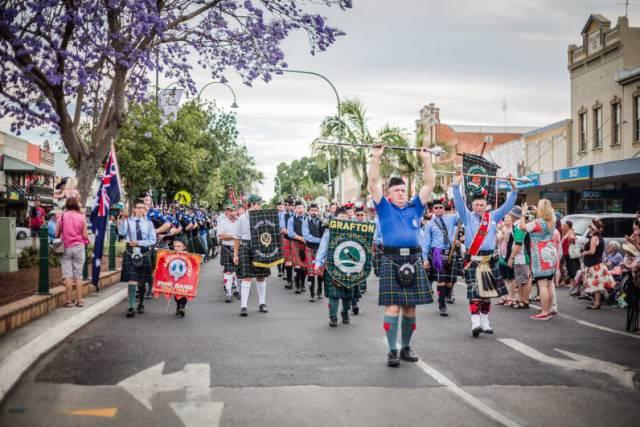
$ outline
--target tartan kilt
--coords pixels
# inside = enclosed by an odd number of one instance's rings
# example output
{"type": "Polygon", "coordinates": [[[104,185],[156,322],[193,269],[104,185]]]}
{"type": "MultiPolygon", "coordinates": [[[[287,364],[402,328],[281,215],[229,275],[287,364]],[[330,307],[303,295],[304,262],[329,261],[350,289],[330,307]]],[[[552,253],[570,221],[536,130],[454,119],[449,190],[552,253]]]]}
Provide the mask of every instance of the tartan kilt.
{"type": "Polygon", "coordinates": [[[252,264],[253,259],[251,253],[250,245],[246,244],[242,244],[239,249],[239,264],[236,271],[238,279],[253,278],[257,278],[266,277],[270,276],[270,268],[257,267],[252,264]]]}
{"type": "Polygon", "coordinates": [[[381,259],[379,285],[379,298],[378,305],[383,306],[395,305],[410,306],[428,304],[433,302],[432,290],[426,272],[422,266],[422,257],[420,253],[405,256],[397,255],[390,255],[382,254],[381,259]],[[409,262],[415,265],[415,280],[412,286],[408,287],[401,287],[397,282],[396,278],[398,267],[407,262],[409,262]]]}
{"type": "Polygon", "coordinates": [[[433,258],[432,253],[435,248],[431,248],[430,259],[429,279],[433,282],[450,283],[457,283],[457,278],[460,274],[461,258],[459,252],[455,251],[450,264],[445,261],[448,256],[448,251],[444,251],[443,254],[444,262],[443,271],[438,271],[434,268],[432,260],[433,258]]]}
{"type": "Polygon", "coordinates": [[[333,280],[326,270],[324,272],[324,293],[325,297],[330,298],[347,299],[351,299],[355,297],[361,297],[361,292],[360,287],[361,286],[357,285],[350,289],[333,283],[333,280]]]}
{"type": "MultiPolygon", "coordinates": [[[[318,276],[315,269],[315,261],[317,250],[309,246],[305,246],[305,261],[307,272],[307,276],[311,276],[313,277],[318,276]]],[[[321,270],[324,271],[324,269],[321,270]]]]}
{"type": "Polygon", "coordinates": [[[128,245],[124,252],[122,266],[121,277],[120,281],[125,282],[137,282],[138,284],[142,284],[146,283],[153,284],[152,261],[152,257],[154,257],[155,253],[153,249],[143,252],[143,265],[140,267],[135,267],[132,262],[132,255],[133,249],[128,245]]]}
{"type": "Polygon", "coordinates": [[[223,273],[233,273],[237,271],[237,266],[233,262],[233,247],[227,246],[222,245],[221,250],[220,259],[220,263],[223,268],[223,273]]]}
{"type": "MultiPolygon", "coordinates": [[[[373,271],[375,276],[379,278],[380,272],[381,258],[383,253],[382,251],[382,247],[374,244],[373,249],[373,255],[372,259],[373,265],[373,271]]],[[[366,289],[366,285],[365,283],[365,287],[366,289]]]]}
{"type": "Polygon", "coordinates": [[[291,263],[293,262],[292,251],[292,241],[289,239],[282,236],[281,239],[282,243],[283,257],[286,264],[287,262],[291,263]]]}
{"type": "MultiPolygon", "coordinates": [[[[464,270],[465,279],[467,286],[467,297],[469,300],[476,299],[482,299],[479,295],[478,290],[478,286],[476,278],[476,272],[479,262],[471,262],[466,270],[464,270]]],[[[505,285],[505,283],[500,274],[498,264],[499,263],[495,262],[491,266],[491,270],[495,280],[497,292],[499,297],[508,294],[508,290],[505,285]]]]}
{"type": "Polygon", "coordinates": [[[192,231],[188,231],[184,234],[187,240],[187,251],[196,254],[200,254],[204,253],[200,240],[198,233],[192,231]]]}
{"type": "Polygon", "coordinates": [[[293,263],[293,267],[306,268],[306,264],[301,255],[306,253],[306,245],[303,243],[296,240],[291,240],[291,247],[293,263]]]}

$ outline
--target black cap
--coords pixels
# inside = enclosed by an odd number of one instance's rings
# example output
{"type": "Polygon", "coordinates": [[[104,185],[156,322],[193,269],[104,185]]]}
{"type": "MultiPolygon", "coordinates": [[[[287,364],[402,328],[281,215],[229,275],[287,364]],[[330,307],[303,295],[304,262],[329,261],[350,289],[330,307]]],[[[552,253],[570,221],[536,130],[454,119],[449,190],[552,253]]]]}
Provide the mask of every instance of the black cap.
{"type": "Polygon", "coordinates": [[[335,214],[336,216],[340,214],[346,214],[346,208],[342,207],[338,207],[335,212],[335,214]]]}
{"type": "Polygon", "coordinates": [[[399,177],[391,177],[389,181],[389,188],[399,185],[405,185],[405,182],[399,177]]]}

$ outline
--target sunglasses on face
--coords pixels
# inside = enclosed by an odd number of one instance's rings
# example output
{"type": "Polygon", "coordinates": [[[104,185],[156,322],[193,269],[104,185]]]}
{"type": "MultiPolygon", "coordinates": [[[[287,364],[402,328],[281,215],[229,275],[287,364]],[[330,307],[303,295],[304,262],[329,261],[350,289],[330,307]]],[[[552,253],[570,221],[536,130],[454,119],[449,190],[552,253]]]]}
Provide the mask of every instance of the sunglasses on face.
{"type": "Polygon", "coordinates": [[[434,206],[433,208],[434,210],[438,209],[436,210],[444,209],[444,207],[442,206],[434,206]]]}

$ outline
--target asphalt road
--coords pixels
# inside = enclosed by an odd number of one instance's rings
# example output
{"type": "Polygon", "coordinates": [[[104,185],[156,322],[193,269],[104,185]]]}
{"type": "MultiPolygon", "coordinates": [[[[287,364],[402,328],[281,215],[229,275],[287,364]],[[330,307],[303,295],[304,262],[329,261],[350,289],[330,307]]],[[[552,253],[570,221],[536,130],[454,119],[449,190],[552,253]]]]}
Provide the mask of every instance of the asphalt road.
{"type": "Polygon", "coordinates": [[[586,303],[571,299],[563,292],[560,298],[561,315],[546,323],[527,319],[531,312],[493,306],[493,324],[496,334],[472,338],[463,287],[457,285],[457,303],[450,307],[450,318],[440,318],[434,305],[420,307],[413,345],[422,362],[418,364],[402,363],[399,368],[387,368],[381,308],[377,306],[377,286],[372,278],[361,303],[362,313],[336,329],[328,327],[326,301],[310,304],[306,297],[283,289],[283,281],[275,275],[268,281],[268,314],[257,313],[257,293],[252,289],[249,317],[239,318],[239,301],[225,305],[218,259],[204,266],[199,297],[187,306],[186,318],[176,318],[164,299],[147,302],[147,313],[127,320],[124,302],[68,338],[65,342],[35,365],[0,407],[0,426],[179,426],[214,425],[235,426],[371,426],[408,425],[637,426],[640,418],[640,336],[623,335],[624,312],[610,306],[594,312],[585,309],[586,303]]]}

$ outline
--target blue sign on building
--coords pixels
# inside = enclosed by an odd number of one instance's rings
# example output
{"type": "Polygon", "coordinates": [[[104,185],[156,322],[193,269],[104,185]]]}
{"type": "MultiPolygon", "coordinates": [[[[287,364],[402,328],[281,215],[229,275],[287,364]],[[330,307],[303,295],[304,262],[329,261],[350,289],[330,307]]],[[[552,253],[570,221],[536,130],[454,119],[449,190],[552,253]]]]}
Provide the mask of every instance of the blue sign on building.
{"type": "Polygon", "coordinates": [[[591,178],[592,165],[588,165],[586,166],[581,166],[569,168],[562,169],[556,172],[556,181],[567,181],[586,180],[591,178]]]}

